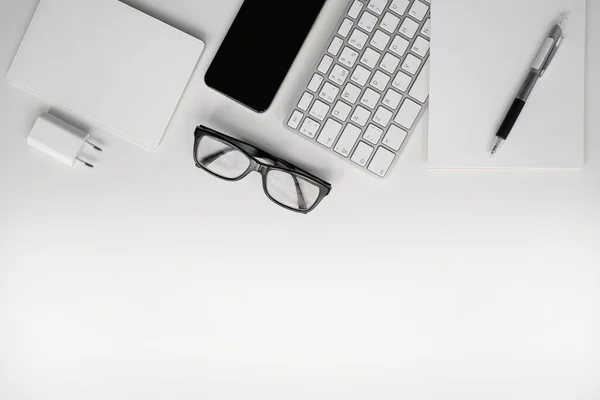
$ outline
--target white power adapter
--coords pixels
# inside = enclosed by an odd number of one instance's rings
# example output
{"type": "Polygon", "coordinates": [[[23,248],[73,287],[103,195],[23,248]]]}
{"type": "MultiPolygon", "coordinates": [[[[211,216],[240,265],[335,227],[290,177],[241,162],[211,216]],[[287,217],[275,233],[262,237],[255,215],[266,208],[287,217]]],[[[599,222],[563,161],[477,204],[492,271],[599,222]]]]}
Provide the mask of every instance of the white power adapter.
{"type": "Polygon", "coordinates": [[[27,140],[29,145],[41,151],[46,153],[67,165],[73,167],[76,163],[80,163],[90,168],[95,167],[90,163],[81,159],[81,154],[86,144],[90,146],[98,152],[102,152],[102,149],[90,141],[90,135],[58,118],[52,115],[45,113],[38,117],[27,140]]]}

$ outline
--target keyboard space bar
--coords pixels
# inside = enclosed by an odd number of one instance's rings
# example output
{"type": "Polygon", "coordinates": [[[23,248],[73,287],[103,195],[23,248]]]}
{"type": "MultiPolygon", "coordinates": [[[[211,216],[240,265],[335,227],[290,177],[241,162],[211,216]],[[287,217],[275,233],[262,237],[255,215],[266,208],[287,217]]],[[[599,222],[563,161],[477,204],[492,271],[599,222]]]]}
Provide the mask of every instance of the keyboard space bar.
{"type": "Polygon", "coordinates": [[[423,103],[426,101],[429,95],[429,89],[430,67],[430,56],[426,62],[421,71],[409,93],[410,96],[419,101],[423,103]]]}

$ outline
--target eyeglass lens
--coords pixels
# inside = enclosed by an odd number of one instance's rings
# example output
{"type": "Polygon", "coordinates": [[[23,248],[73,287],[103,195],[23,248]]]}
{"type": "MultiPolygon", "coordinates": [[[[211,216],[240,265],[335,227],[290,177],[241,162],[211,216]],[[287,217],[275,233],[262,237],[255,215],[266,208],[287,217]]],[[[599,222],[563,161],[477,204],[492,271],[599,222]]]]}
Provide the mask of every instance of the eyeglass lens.
{"type": "Polygon", "coordinates": [[[318,198],[320,192],[319,187],[299,176],[278,170],[270,170],[267,175],[266,182],[266,189],[270,196],[276,201],[288,207],[299,210],[307,210],[313,207],[318,198]]]}
{"type": "Polygon", "coordinates": [[[217,175],[227,179],[236,179],[243,175],[249,168],[251,161],[244,153],[224,142],[208,136],[203,136],[199,142],[197,152],[197,161],[205,168],[217,175]]]}

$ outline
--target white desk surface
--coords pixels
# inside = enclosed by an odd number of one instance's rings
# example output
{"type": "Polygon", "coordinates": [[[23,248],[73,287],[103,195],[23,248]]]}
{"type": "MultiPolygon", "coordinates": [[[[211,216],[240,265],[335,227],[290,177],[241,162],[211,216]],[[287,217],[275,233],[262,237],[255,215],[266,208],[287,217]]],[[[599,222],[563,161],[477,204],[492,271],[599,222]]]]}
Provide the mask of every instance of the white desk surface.
{"type": "MultiPolygon", "coordinates": [[[[241,1],[129,0],[134,5],[205,40],[207,49],[158,152],[147,152],[112,134],[94,131],[105,149],[93,171],[82,168],[71,170],[28,147],[25,140],[36,116],[48,105],[0,79],[0,400],[190,399],[215,400],[252,399],[599,399],[600,391],[600,113],[600,3],[590,0],[587,87],[587,165],[583,171],[430,171],[425,164],[426,123],[415,133],[391,180],[382,183],[359,172],[280,127],[286,110],[309,71],[298,61],[271,111],[258,116],[212,92],[203,84],[204,73],[241,1]],[[318,172],[333,183],[333,193],[309,216],[295,215],[275,206],[265,198],[257,175],[236,184],[224,183],[196,169],[192,160],[192,132],[200,122],[225,130],[318,172]]],[[[38,0],[3,0],[0,4],[0,70],[6,72],[38,0]]],[[[319,38],[345,1],[332,0],[309,41],[319,38]]],[[[315,47],[303,49],[301,60],[314,61],[315,47]]]]}

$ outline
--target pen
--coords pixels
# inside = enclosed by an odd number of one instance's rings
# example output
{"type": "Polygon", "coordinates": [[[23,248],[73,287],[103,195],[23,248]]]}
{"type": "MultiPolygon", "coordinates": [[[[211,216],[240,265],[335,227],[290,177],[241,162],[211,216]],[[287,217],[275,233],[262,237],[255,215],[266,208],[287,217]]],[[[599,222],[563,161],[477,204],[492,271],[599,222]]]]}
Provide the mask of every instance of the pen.
{"type": "Polygon", "coordinates": [[[497,132],[493,145],[490,156],[494,156],[502,145],[507,139],[526,103],[538,80],[542,77],[554,58],[565,36],[564,33],[563,22],[567,19],[567,14],[562,14],[559,20],[553,27],[538,53],[529,72],[505,118],[497,132]]]}

